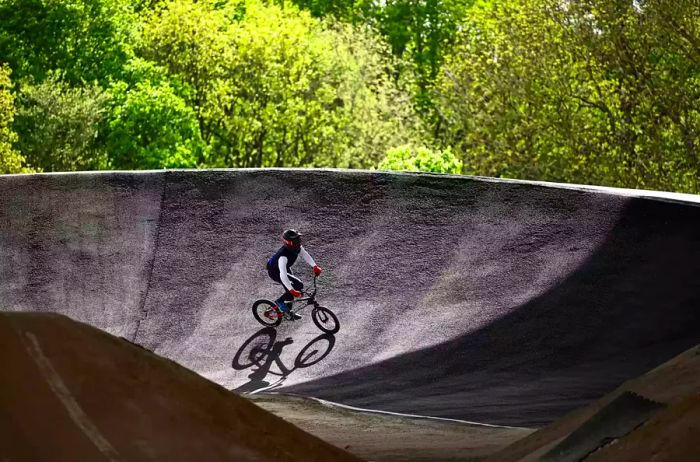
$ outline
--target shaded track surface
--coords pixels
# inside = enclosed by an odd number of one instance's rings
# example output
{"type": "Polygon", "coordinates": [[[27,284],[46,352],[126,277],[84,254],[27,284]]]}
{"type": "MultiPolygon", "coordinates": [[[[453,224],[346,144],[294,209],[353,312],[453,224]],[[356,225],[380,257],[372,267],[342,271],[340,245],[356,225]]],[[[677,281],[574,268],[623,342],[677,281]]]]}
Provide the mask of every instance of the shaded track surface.
{"type": "MultiPolygon", "coordinates": [[[[175,361],[228,388],[246,393],[269,389],[317,397],[359,407],[510,425],[542,425],[608,392],[624,380],[639,375],[700,341],[700,208],[698,203],[532,184],[435,175],[313,170],[231,170],[7,176],[0,178],[0,309],[7,311],[55,311],[126,338],[175,361]],[[279,234],[286,227],[297,227],[306,235],[305,246],[324,269],[318,298],[338,315],[342,329],[334,336],[323,336],[306,315],[302,321],[284,324],[272,334],[254,322],[249,308],[254,300],[280,295],[264,271],[265,259],[280,246],[279,234]]],[[[294,268],[308,282],[310,270],[300,261],[294,268]]]]}

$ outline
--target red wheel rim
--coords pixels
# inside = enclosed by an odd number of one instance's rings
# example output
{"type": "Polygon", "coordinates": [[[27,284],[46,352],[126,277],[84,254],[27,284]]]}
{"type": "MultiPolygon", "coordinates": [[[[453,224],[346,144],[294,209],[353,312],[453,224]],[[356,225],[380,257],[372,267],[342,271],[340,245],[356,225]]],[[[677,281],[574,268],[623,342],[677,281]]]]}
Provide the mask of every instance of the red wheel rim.
{"type": "Polygon", "coordinates": [[[272,320],[278,319],[276,313],[274,309],[269,309],[264,312],[264,316],[269,319],[272,320]]]}

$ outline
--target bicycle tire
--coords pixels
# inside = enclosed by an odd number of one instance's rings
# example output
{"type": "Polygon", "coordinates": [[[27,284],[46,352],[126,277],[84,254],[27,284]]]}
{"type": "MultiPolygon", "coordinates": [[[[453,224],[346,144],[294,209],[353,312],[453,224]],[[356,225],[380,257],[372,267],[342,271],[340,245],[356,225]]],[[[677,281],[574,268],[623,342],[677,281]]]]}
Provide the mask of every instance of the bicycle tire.
{"type": "Polygon", "coordinates": [[[266,315],[272,312],[276,316],[278,312],[278,310],[275,304],[268,300],[262,299],[255,302],[252,307],[253,314],[256,320],[261,324],[267,327],[276,327],[281,323],[282,319],[281,317],[275,317],[273,320],[266,315]]]}
{"type": "Polygon", "coordinates": [[[314,323],[322,331],[330,334],[334,334],[338,332],[340,328],[340,324],[337,317],[329,308],[318,306],[312,310],[312,319],[314,323]]]}

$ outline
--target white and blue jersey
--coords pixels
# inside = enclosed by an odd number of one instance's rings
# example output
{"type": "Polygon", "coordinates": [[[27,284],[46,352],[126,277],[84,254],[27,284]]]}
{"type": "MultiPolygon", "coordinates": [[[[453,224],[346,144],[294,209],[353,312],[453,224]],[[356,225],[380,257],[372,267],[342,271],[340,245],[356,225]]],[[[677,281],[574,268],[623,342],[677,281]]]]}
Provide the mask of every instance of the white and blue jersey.
{"type": "Polygon", "coordinates": [[[293,274],[291,268],[294,264],[299,256],[308,264],[312,267],[316,265],[313,259],[302,245],[298,251],[284,246],[282,246],[273,256],[268,259],[267,264],[267,270],[270,277],[277,282],[281,283],[285,288],[288,291],[294,288],[290,278],[293,274]]]}

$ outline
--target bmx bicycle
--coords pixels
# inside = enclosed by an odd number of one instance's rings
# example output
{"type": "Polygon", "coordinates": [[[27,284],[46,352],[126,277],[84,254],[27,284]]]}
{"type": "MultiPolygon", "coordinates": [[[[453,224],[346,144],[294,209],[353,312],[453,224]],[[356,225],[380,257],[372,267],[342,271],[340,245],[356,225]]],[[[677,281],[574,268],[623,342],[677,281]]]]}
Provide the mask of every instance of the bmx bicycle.
{"type": "MultiPolygon", "coordinates": [[[[313,306],[311,313],[312,320],[317,327],[324,332],[334,334],[338,332],[340,324],[335,314],[329,309],[320,305],[316,299],[317,290],[318,290],[316,282],[317,278],[315,275],[313,282],[313,291],[302,291],[302,297],[287,303],[290,313],[295,313],[301,311],[309,306],[313,306]],[[293,305],[306,302],[306,304],[295,309],[293,305]]],[[[254,302],[252,309],[254,317],[259,323],[265,326],[274,327],[280,325],[282,321],[288,319],[282,311],[278,308],[274,302],[266,299],[261,299],[254,302]]]]}

